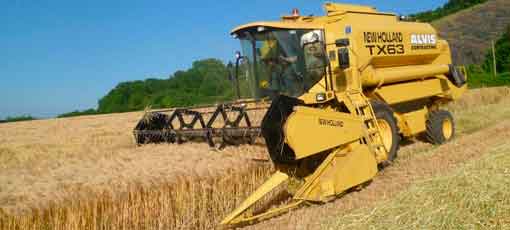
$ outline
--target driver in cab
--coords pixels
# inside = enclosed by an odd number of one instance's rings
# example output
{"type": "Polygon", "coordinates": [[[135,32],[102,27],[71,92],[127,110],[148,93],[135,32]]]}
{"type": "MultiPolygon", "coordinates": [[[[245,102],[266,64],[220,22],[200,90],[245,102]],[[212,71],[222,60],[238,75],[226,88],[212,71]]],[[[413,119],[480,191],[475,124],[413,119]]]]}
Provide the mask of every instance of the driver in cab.
{"type": "Polygon", "coordinates": [[[288,80],[286,76],[292,75],[292,71],[291,65],[297,61],[298,57],[296,56],[287,57],[283,56],[284,53],[282,49],[280,48],[276,39],[269,39],[265,40],[260,50],[260,55],[263,62],[267,67],[268,75],[266,75],[270,78],[266,80],[262,80],[260,84],[261,88],[274,90],[279,91],[285,90],[289,87],[288,80]]]}
{"type": "Polygon", "coordinates": [[[321,31],[313,31],[303,35],[301,39],[301,46],[304,51],[306,71],[308,80],[305,83],[305,88],[311,88],[315,84],[321,80],[324,75],[325,60],[325,54],[323,44],[323,40],[321,31]]]}
{"type": "Polygon", "coordinates": [[[296,48],[301,49],[301,55],[304,55],[301,60],[302,64],[298,64],[298,56],[283,56],[287,53],[279,46],[277,39],[271,39],[265,40],[260,50],[261,59],[266,66],[268,79],[262,79],[259,86],[263,89],[268,89],[295,96],[302,94],[304,89],[309,89],[321,79],[324,74],[324,50],[322,46],[322,33],[319,31],[312,31],[304,34],[298,39],[299,43],[296,48]],[[303,76],[303,71],[298,71],[298,65],[302,66],[306,69],[303,76]]]}

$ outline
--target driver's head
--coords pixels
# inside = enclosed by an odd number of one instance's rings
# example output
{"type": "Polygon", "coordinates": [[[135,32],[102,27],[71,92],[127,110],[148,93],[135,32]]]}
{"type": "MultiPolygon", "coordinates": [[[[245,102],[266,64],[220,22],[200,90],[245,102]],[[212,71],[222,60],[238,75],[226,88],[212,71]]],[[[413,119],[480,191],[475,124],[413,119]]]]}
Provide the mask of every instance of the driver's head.
{"type": "Polygon", "coordinates": [[[305,45],[304,49],[305,55],[313,56],[316,57],[320,57],[324,54],[322,50],[321,44],[320,42],[316,42],[314,43],[310,43],[305,45]]]}
{"type": "Polygon", "coordinates": [[[322,37],[322,33],[321,32],[316,30],[317,31],[312,31],[305,34],[301,37],[301,45],[304,50],[305,54],[305,55],[316,56],[314,57],[319,57],[323,54],[321,46],[322,37]]]}

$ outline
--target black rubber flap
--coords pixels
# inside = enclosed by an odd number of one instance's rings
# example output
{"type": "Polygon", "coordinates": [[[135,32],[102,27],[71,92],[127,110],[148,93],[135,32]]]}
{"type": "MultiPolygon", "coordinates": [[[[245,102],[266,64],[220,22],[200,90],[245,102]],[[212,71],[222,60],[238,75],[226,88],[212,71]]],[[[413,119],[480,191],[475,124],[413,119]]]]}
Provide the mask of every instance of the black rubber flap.
{"type": "Polygon", "coordinates": [[[264,138],[271,158],[274,163],[280,163],[284,164],[293,163],[295,160],[295,152],[285,143],[285,139],[283,131],[283,126],[291,113],[292,113],[295,106],[304,104],[302,100],[281,95],[280,95],[274,98],[270,107],[264,117],[261,126],[261,131],[264,138]]]}
{"type": "Polygon", "coordinates": [[[465,83],[466,85],[466,78],[455,66],[450,64],[449,67],[450,70],[447,76],[449,79],[454,85],[458,87],[462,87],[465,83]]]}

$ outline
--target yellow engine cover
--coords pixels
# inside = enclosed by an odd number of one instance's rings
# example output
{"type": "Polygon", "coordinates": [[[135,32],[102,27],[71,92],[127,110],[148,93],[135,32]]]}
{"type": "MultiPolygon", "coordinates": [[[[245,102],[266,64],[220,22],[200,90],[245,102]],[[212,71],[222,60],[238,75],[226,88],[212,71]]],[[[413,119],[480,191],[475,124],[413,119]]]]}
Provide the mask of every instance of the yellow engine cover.
{"type": "Polygon", "coordinates": [[[300,106],[296,106],[293,113],[289,116],[287,121],[284,126],[285,142],[295,151],[296,160],[304,158],[318,153],[327,150],[358,140],[362,137],[364,127],[361,118],[348,113],[337,112],[329,110],[320,109],[300,106]]]}

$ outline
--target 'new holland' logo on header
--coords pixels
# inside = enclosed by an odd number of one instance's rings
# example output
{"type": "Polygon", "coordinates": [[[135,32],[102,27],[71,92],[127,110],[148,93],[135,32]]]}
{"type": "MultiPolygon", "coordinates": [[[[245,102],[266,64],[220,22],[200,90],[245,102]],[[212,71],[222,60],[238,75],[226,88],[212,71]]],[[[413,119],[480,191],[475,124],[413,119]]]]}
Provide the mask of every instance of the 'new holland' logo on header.
{"type": "Polygon", "coordinates": [[[434,45],[437,43],[437,39],[435,34],[412,34],[411,37],[411,44],[414,45],[434,45]]]}

